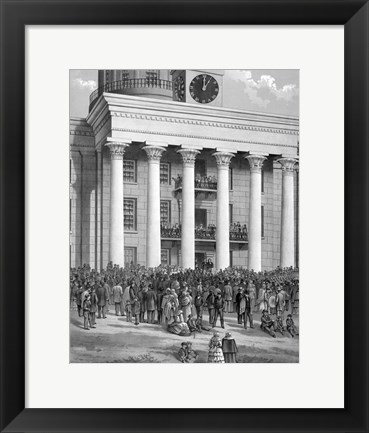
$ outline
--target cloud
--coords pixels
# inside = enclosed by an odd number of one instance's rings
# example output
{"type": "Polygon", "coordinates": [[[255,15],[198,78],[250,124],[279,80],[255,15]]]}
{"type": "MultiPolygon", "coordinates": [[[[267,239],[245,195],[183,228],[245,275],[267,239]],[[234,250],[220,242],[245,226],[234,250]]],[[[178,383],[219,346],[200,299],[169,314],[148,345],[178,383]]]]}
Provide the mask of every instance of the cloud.
{"type": "Polygon", "coordinates": [[[95,90],[97,87],[97,82],[94,80],[84,80],[81,78],[76,78],[73,80],[73,84],[84,89],[87,89],[91,91],[95,90]]]}
{"type": "Polygon", "coordinates": [[[270,75],[261,75],[259,79],[254,79],[250,70],[231,70],[229,74],[230,79],[243,86],[243,90],[253,104],[265,109],[275,99],[287,104],[299,95],[299,90],[295,84],[287,84],[280,87],[277,86],[276,79],[270,75]]]}

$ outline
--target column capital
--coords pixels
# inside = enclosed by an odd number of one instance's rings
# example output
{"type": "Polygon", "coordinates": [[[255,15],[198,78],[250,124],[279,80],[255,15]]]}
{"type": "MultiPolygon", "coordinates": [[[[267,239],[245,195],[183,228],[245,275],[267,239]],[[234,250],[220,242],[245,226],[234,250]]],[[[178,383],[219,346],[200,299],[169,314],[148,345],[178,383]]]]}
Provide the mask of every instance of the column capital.
{"type": "Polygon", "coordinates": [[[123,159],[123,156],[125,152],[125,149],[131,144],[127,143],[110,141],[105,144],[109,149],[111,155],[111,159],[123,159]]]}
{"type": "Polygon", "coordinates": [[[181,154],[183,159],[183,163],[185,164],[189,164],[194,165],[196,157],[196,156],[201,152],[195,149],[179,149],[177,152],[181,154]]]}
{"type": "Polygon", "coordinates": [[[160,161],[161,158],[163,153],[166,149],[164,147],[151,145],[148,145],[142,148],[146,152],[148,160],[151,161],[160,161]]]}
{"type": "Polygon", "coordinates": [[[277,163],[278,162],[281,164],[282,168],[282,172],[285,174],[293,174],[295,166],[296,163],[298,162],[297,159],[288,157],[284,157],[284,158],[277,159],[277,163]]]}
{"type": "Polygon", "coordinates": [[[260,172],[261,172],[261,169],[264,162],[267,158],[265,156],[259,155],[248,155],[244,157],[249,161],[251,171],[260,172]]]}
{"type": "Polygon", "coordinates": [[[234,155],[233,153],[219,151],[212,154],[212,156],[214,156],[216,160],[218,167],[223,167],[228,168],[229,164],[231,160],[234,155]]]}

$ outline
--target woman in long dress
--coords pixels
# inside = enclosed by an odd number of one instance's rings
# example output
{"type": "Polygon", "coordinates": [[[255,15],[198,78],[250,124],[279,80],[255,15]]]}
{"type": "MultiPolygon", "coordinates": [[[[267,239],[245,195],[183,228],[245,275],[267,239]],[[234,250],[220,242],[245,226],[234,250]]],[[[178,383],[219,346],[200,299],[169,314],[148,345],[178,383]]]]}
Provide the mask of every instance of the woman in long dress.
{"type": "Polygon", "coordinates": [[[214,332],[213,336],[210,341],[209,343],[208,362],[211,363],[225,363],[222,348],[222,342],[220,338],[219,332],[214,332]]]}

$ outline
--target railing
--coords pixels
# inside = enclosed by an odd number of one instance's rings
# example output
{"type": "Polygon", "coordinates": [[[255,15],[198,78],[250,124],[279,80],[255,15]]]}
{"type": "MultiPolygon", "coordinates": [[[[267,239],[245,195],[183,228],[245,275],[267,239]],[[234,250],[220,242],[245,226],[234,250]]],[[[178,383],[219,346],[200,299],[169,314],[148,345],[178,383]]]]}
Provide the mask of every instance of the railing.
{"type": "MultiPolygon", "coordinates": [[[[216,190],[217,190],[217,179],[213,176],[197,176],[199,177],[195,177],[194,182],[195,189],[216,190]]],[[[178,175],[177,178],[173,178],[175,187],[175,189],[181,189],[183,184],[183,181],[182,176],[178,175]]]]}
{"type": "Polygon", "coordinates": [[[107,92],[113,93],[119,91],[126,89],[145,88],[159,88],[167,90],[172,90],[172,81],[164,80],[152,77],[153,78],[141,78],[125,79],[108,83],[98,88],[91,93],[90,98],[90,107],[91,109],[95,102],[102,93],[107,92]]]}
{"type": "MultiPolygon", "coordinates": [[[[248,234],[246,225],[241,226],[240,224],[236,223],[232,223],[230,226],[229,237],[231,241],[248,242],[248,234]]],[[[195,239],[202,240],[216,240],[216,225],[209,225],[208,227],[204,227],[200,225],[195,227],[195,239]]],[[[161,226],[161,237],[168,239],[181,239],[181,226],[177,224],[174,226],[161,226]]]]}

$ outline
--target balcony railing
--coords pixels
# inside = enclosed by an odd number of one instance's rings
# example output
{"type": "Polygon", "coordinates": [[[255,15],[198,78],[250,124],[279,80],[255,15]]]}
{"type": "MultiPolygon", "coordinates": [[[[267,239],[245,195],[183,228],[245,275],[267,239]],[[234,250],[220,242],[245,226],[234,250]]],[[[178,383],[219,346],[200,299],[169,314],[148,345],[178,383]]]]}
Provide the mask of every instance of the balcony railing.
{"type": "MultiPolygon", "coordinates": [[[[230,226],[229,235],[231,241],[242,242],[248,242],[248,234],[246,225],[241,225],[238,223],[232,223],[230,226]]],[[[209,225],[208,227],[204,227],[200,225],[195,227],[195,240],[216,240],[216,225],[209,225]]],[[[170,239],[181,239],[181,226],[177,224],[173,226],[161,226],[161,238],[170,239]]]]}
{"type": "Polygon", "coordinates": [[[153,78],[139,78],[125,79],[108,83],[98,88],[91,93],[90,98],[90,109],[93,107],[96,101],[101,94],[105,92],[109,92],[112,93],[127,89],[146,88],[159,88],[167,90],[172,90],[172,81],[164,80],[152,77],[153,78]]]}
{"type": "MultiPolygon", "coordinates": [[[[212,190],[217,190],[217,179],[213,176],[196,176],[194,180],[194,183],[195,189],[212,190]]],[[[175,189],[181,189],[183,184],[183,180],[182,176],[178,175],[177,178],[173,178],[175,189]]]]}

